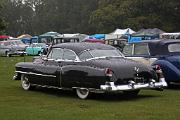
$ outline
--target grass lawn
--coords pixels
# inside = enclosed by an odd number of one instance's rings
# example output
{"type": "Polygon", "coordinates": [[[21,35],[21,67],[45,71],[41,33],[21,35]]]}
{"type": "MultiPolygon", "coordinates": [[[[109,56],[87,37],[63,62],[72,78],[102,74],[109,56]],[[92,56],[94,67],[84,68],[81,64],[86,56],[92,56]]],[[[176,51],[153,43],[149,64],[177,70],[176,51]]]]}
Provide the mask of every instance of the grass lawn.
{"type": "MultiPolygon", "coordinates": [[[[15,70],[14,66],[16,62],[24,61],[24,56],[23,58],[18,56],[9,58],[5,57],[0,57],[0,120],[180,120],[180,86],[177,86],[173,89],[166,89],[162,92],[158,91],[146,90],[141,91],[138,97],[134,98],[130,98],[126,97],[121,94],[95,94],[90,98],[86,100],[80,100],[76,95],[76,94],[70,91],[63,91],[52,89],[39,88],[32,91],[24,91],[20,85],[20,81],[13,81],[12,78],[15,70]]],[[[26,61],[31,61],[32,57],[29,56],[25,58],[26,61]]]]}

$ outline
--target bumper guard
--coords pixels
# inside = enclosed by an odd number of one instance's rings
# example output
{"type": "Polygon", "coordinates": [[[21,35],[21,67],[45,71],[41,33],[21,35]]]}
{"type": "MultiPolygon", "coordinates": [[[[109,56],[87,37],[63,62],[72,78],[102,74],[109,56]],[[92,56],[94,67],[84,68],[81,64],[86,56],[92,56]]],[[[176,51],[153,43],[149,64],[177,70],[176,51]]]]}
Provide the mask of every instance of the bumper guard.
{"type": "Polygon", "coordinates": [[[160,78],[160,82],[154,82],[156,81],[152,79],[149,83],[135,83],[135,82],[131,80],[130,82],[129,80],[129,84],[125,85],[115,85],[114,82],[108,82],[104,85],[101,85],[100,88],[101,90],[106,91],[125,91],[129,90],[142,89],[156,89],[160,88],[167,87],[167,83],[166,83],[164,78],[160,78]]]}

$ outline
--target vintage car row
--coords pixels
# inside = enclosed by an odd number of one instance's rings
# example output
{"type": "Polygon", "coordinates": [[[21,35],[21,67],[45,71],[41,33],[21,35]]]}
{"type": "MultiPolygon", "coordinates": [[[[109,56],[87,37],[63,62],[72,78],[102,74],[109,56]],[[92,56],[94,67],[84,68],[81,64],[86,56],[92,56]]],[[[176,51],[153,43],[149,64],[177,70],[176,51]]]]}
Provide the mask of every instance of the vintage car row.
{"type": "Polygon", "coordinates": [[[3,55],[9,57],[11,57],[13,55],[20,55],[22,56],[27,53],[25,51],[26,45],[24,44],[19,40],[9,40],[7,41],[0,41],[0,55],[3,56],[3,55]]]}
{"type": "Polygon", "coordinates": [[[23,89],[28,90],[38,86],[52,88],[76,90],[76,92],[79,98],[83,99],[87,98],[90,92],[115,92],[122,91],[127,94],[137,95],[140,90],[148,88],[149,89],[161,90],[162,88],[167,86],[163,76],[161,70],[158,66],[150,67],[138,62],[132,60],[126,59],[120,51],[116,48],[112,46],[98,43],[87,43],[65,43],[59,44],[52,46],[48,53],[46,57],[41,57],[33,62],[21,62],[16,64],[15,69],[16,67],[14,78],[16,80],[21,79],[23,89]]]}
{"type": "Polygon", "coordinates": [[[173,39],[167,40],[162,39],[160,40],[146,40],[138,42],[130,43],[125,46],[123,52],[127,58],[142,62],[148,65],[159,65],[161,68],[164,74],[166,82],[170,85],[172,83],[180,83],[180,40],[171,40],[173,39]]]}

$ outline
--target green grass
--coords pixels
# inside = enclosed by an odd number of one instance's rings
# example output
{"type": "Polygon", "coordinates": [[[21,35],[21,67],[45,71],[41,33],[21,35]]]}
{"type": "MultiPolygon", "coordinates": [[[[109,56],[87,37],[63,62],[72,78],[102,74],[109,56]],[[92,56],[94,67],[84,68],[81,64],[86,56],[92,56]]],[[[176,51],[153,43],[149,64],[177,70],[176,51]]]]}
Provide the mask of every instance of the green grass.
{"type": "MultiPolygon", "coordinates": [[[[80,100],[73,92],[69,91],[63,91],[52,89],[39,88],[32,91],[24,91],[20,85],[20,81],[13,81],[12,79],[14,72],[14,66],[16,62],[24,61],[24,58],[16,56],[8,58],[6,57],[0,57],[0,120],[180,120],[180,86],[176,86],[176,88],[172,89],[166,89],[162,92],[149,90],[142,90],[137,98],[130,98],[126,97],[121,94],[95,94],[90,98],[86,100],[80,100]]],[[[26,61],[31,61],[33,57],[26,57],[26,61]]]]}

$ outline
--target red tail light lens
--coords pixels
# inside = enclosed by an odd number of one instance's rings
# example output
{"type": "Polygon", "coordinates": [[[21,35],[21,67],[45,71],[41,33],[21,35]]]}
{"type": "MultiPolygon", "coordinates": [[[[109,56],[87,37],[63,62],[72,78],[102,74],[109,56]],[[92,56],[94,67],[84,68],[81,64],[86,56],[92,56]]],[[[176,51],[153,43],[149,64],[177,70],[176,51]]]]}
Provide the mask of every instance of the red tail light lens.
{"type": "Polygon", "coordinates": [[[158,73],[162,73],[162,69],[161,69],[160,65],[155,65],[154,68],[157,74],[158,73]]]}
{"type": "Polygon", "coordinates": [[[160,65],[155,65],[155,69],[157,70],[161,70],[161,69],[160,65]]]}
{"type": "Polygon", "coordinates": [[[105,71],[105,75],[111,77],[112,77],[113,73],[113,72],[110,68],[106,68],[105,71]]]}

